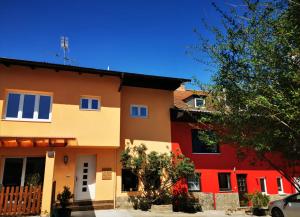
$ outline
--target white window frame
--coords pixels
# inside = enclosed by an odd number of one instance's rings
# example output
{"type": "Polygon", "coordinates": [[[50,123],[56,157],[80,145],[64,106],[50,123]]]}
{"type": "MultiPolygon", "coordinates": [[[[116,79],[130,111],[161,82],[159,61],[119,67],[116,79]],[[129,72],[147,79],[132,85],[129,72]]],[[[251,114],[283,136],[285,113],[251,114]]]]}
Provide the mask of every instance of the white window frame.
{"type": "Polygon", "coordinates": [[[148,118],[148,106],[144,105],[140,105],[132,104],[130,106],[130,116],[133,118],[148,118]],[[133,115],[132,113],[132,109],[133,107],[137,107],[138,109],[138,115],[133,115]],[[141,108],[145,108],[146,110],[146,116],[141,116],[141,108]]]}
{"type": "Polygon", "coordinates": [[[200,183],[201,174],[199,173],[195,173],[193,177],[191,176],[187,177],[188,191],[191,192],[200,192],[201,190],[201,181],[200,183]],[[198,189],[189,189],[189,183],[195,183],[199,184],[194,186],[198,186],[198,189]],[[193,180],[190,179],[193,178],[193,180]],[[195,178],[198,177],[197,179],[195,178]]]}
{"type": "Polygon", "coordinates": [[[93,97],[84,96],[80,97],[80,110],[87,111],[99,111],[101,107],[101,103],[100,98],[96,97],[93,97]],[[88,101],[88,108],[82,108],[82,99],[87,99],[88,101]],[[96,109],[92,109],[92,100],[97,100],[98,102],[98,108],[96,109]]]}
{"type": "Polygon", "coordinates": [[[231,178],[231,173],[229,172],[219,172],[218,174],[218,178],[219,192],[232,192],[232,188],[234,187],[232,187],[231,178]],[[229,190],[229,187],[226,191],[225,189],[223,190],[220,189],[220,185],[219,174],[226,174],[227,182],[227,186],[231,187],[230,188],[229,190]]]}
{"type": "Polygon", "coordinates": [[[205,107],[205,99],[200,97],[198,97],[194,99],[194,104],[195,108],[200,108],[205,107]],[[201,106],[197,106],[197,100],[202,100],[203,101],[203,105],[201,106]]]}
{"type": "Polygon", "coordinates": [[[7,93],[6,100],[5,113],[3,119],[6,120],[19,121],[38,122],[51,122],[52,118],[52,106],[53,98],[51,94],[44,93],[24,92],[12,91],[8,91],[7,93]],[[19,106],[18,110],[18,114],[16,118],[12,117],[6,117],[6,116],[8,105],[9,94],[19,94],[20,96],[19,106]],[[23,113],[24,99],[25,95],[34,95],[35,97],[33,118],[22,118],[23,113]],[[40,96],[49,96],[50,98],[49,118],[47,119],[40,119],[38,118],[39,112],[39,108],[40,96]]]}
{"type": "Polygon", "coordinates": [[[266,177],[260,177],[259,179],[260,191],[261,191],[261,184],[260,180],[263,179],[264,180],[264,184],[265,192],[261,192],[262,194],[264,194],[268,195],[267,185],[266,181],[266,177]]]}
{"type": "Polygon", "coordinates": [[[280,186],[281,184],[280,188],[281,186],[281,191],[278,191],[278,194],[284,194],[283,181],[282,176],[281,178],[280,176],[276,178],[277,187],[278,189],[278,184],[277,179],[280,179],[280,186]]]}
{"type": "Polygon", "coordinates": [[[5,165],[6,159],[10,159],[15,158],[23,159],[22,171],[21,176],[21,186],[23,187],[25,183],[26,166],[27,164],[27,157],[4,157],[6,158],[2,158],[2,162],[0,178],[0,185],[3,185],[3,180],[5,165]]]}

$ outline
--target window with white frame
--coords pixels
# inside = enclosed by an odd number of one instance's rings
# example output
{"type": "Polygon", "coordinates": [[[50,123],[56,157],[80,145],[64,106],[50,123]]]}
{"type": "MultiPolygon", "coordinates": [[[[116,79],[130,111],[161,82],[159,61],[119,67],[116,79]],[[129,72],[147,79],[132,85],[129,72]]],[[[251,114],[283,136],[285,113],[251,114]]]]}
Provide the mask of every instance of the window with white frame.
{"type": "Polygon", "coordinates": [[[260,189],[263,194],[267,194],[267,193],[266,178],[260,178],[259,181],[260,185],[260,189]]]}
{"type": "Polygon", "coordinates": [[[99,98],[83,97],[81,97],[80,102],[80,109],[83,110],[99,110],[100,108],[100,102],[99,98]]]}
{"type": "Polygon", "coordinates": [[[282,177],[277,177],[276,181],[277,180],[278,195],[279,194],[284,194],[283,185],[282,177]]]}
{"type": "Polygon", "coordinates": [[[221,191],[230,191],[232,190],[231,185],[230,173],[218,173],[219,189],[221,191]]]}
{"type": "Polygon", "coordinates": [[[51,119],[52,95],[28,93],[9,92],[7,96],[6,108],[5,119],[8,120],[26,120],[31,121],[29,120],[40,121],[48,121],[51,119]]]}
{"type": "Polygon", "coordinates": [[[130,109],[130,113],[131,117],[137,117],[144,118],[148,117],[148,107],[143,105],[131,105],[130,109]]]}
{"type": "Polygon", "coordinates": [[[200,191],[200,179],[201,175],[198,173],[196,173],[187,177],[188,190],[191,191],[200,191]]]}
{"type": "Polygon", "coordinates": [[[197,98],[193,99],[195,100],[195,106],[196,108],[200,108],[205,106],[205,99],[203,98],[197,98]]]}

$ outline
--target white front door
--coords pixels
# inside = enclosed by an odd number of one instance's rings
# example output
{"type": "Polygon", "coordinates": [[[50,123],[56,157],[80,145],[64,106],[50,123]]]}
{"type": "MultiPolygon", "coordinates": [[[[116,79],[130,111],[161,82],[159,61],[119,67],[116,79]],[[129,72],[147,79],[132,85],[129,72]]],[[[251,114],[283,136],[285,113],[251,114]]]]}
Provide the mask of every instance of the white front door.
{"type": "Polygon", "coordinates": [[[92,155],[88,155],[86,156],[79,156],[77,159],[76,174],[76,178],[75,180],[76,182],[75,187],[76,185],[75,192],[75,200],[94,200],[95,198],[95,192],[96,172],[96,156],[92,155]]]}

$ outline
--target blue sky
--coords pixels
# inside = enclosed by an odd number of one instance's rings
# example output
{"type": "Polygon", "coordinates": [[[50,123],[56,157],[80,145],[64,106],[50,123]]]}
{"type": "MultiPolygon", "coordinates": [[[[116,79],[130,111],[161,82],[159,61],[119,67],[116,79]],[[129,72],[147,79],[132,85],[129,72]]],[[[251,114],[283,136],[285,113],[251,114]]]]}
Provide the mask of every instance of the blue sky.
{"type": "MultiPolygon", "coordinates": [[[[23,1],[15,0],[1,0],[0,13],[0,56],[3,57],[59,63],[63,63],[62,58],[56,57],[57,53],[62,54],[59,43],[60,37],[64,35],[69,37],[70,49],[69,56],[75,61],[69,64],[74,65],[106,69],[109,64],[110,70],[115,70],[166,76],[190,78],[194,76],[206,83],[210,81],[211,72],[208,71],[206,66],[196,61],[185,52],[188,46],[197,44],[197,38],[192,29],[196,28],[206,34],[201,25],[201,18],[206,18],[211,24],[219,25],[219,18],[211,5],[211,0],[91,0],[87,1],[79,0],[66,1],[62,0],[38,0],[34,1],[30,0],[23,1]]],[[[222,6],[226,6],[226,2],[215,0],[222,6]]]]}

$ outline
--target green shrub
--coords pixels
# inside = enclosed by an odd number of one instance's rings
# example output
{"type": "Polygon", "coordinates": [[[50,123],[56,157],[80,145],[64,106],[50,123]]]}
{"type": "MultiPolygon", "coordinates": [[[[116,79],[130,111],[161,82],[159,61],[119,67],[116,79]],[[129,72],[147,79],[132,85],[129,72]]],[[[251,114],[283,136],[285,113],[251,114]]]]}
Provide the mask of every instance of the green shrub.
{"type": "Polygon", "coordinates": [[[65,186],[64,185],[64,190],[60,193],[57,195],[58,202],[59,201],[62,208],[66,208],[69,204],[70,203],[70,199],[73,198],[73,194],[71,192],[69,187],[65,186]]]}
{"type": "Polygon", "coordinates": [[[251,194],[247,194],[248,199],[252,202],[253,209],[254,208],[260,208],[267,207],[270,201],[270,197],[269,196],[256,191],[255,193],[251,194]]]}

